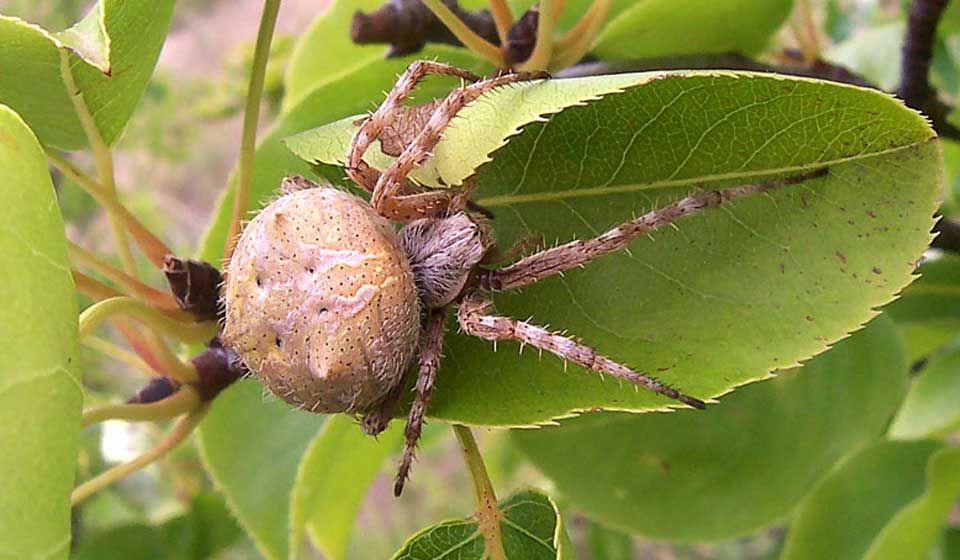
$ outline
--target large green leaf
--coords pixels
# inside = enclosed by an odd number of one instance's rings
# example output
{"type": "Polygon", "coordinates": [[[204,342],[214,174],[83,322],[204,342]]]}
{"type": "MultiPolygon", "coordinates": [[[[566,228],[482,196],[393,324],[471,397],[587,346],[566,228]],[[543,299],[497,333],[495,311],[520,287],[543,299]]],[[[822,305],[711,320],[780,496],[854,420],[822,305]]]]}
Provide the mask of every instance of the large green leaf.
{"type": "MultiPolygon", "coordinates": [[[[863,324],[912,280],[913,265],[926,247],[941,180],[939,148],[924,118],[882,93],[838,84],[747,73],[656,73],[540,82],[496,90],[463,111],[447,130],[432,163],[447,184],[457,184],[477,168],[475,201],[495,213],[493,225],[502,248],[534,233],[550,241],[593,236],[640,213],[700,189],[748,183],[827,168],[827,176],[713,209],[631,244],[628,252],[607,256],[583,269],[495,299],[500,312],[566,329],[605,354],[647,371],[697,397],[712,397],[813,356],[863,324]],[[555,111],[557,97],[589,99],[606,88],[624,90],[554,113],[547,122],[531,122],[491,156],[487,155],[536,113],[536,104],[555,111]]],[[[432,405],[433,416],[473,424],[526,425],[589,409],[644,410],[666,406],[666,400],[578,371],[567,374],[561,361],[511,352],[491,353],[489,344],[453,335],[432,405]]],[[[316,153],[299,152],[309,160],[338,165],[353,121],[346,119],[290,141],[311,137],[316,153]]],[[[330,178],[343,176],[328,164],[320,170],[330,178]]]]}
{"type": "MultiPolygon", "coordinates": [[[[290,523],[290,498],[301,457],[320,426],[320,417],[293,411],[281,402],[264,402],[258,384],[250,382],[233,387],[219,397],[199,429],[207,470],[226,496],[228,504],[266,556],[279,559],[288,554],[290,523]],[[262,473],[248,467],[244,458],[249,456],[270,460],[262,473]],[[262,449],[275,447],[277,440],[288,442],[283,450],[268,457],[262,449]],[[269,482],[271,492],[262,491],[269,482]]],[[[356,67],[355,72],[316,88],[294,107],[287,111],[262,139],[256,151],[250,201],[251,208],[270,200],[284,175],[309,172],[309,167],[289,152],[281,143],[283,137],[365,109],[385,89],[389,88],[394,76],[408,64],[409,60],[380,60],[356,67]]],[[[232,188],[222,197],[200,252],[202,258],[216,263],[221,255],[232,202],[232,188]]],[[[442,50],[436,52],[455,64],[468,64],[473,58],[460,52],[442,50]]],[[[422,94],[441,93],[448,84],[439,82],[426,85],[422,94]]]]}
{"type": "Polygon", "coordinates": [[[901,298],[887,306],[884,310],[894,319],[904,335],[910,360],[914,362],[938,347],[957,337],[960,332],[960,256],[945,254],[935,259],[924,262],[919,269],[920,278],[905,290],[901,298]]]}
{"type": "Polygon", "coordinates": [[[291,525],[290,558],[296,558],[302,539],[304,529],[308,528],[311,539],[329,560],[346,559],[347,545],[356,515],[369,487],[387,455],[398,449],[403,439],[403,425],[399,422],[393,423],[390,428],[376,439],[364,434],[353,419],[345,415],[336,415],[329,419],[303,456],[291,497],[291,525]]]}
{"type": "Polygon", "coordinates": [[[604,27],[592,52],[600,58],[629,59],[685,54],[719,53],[735,51],[751,54],[763,50],[769,39],[789,16],[793,4],[792,0],[695,0],[615,0],[609,22],[604,27]]]}
{"type": "Polygon", "coordinates": [[[879,443],[852,457],[822,481],[804,502],[792,526],[781,559],[786,560],[800,560],[830,558],[839,560],[859,558],[900,560],[924,558],[940,533],[951,506],[960,491],[960,450],[943,447],[937,443],[928,441],[879,443]]]}
{"type": "Polygon", "coordinates": [[[786,516],[824,473],[843,455],[879,436],[905,392],[907,369],[895,328],[880,317],[862,331],[796,370],[783,373],[773,380],[740,388],[706,411],[680,411],[669,414],[644,414],[606,413],[562,421],[560,427],[511,431],[512,439],[555,484],[562,495],[591,516],[614,527],[654,538],[689,541],[713,541],[748,533],[786,516]]]}
{"type": "Polygon", "coordinates": [[[80,23],[65,32],[53,34],[16,18],[0,17],[0,101],[19,112],[44,144],[66,149],[76,149],[86,145],[85,137],[61,77],[59,48],[70,49],[70,66],[76,83],[105,141],[110,144],[118,138],[141,96],[153,69],[166,35],[174,0],[100,0],[80,23]]]}
{"type": "MultiPolygon", "coordinates": [[[[502,517],[500,523],[504,551],[508,560],[573,560],[574,554],[559,511],[551,499],[540,491],[524,489],[497,505],[502,517]]],[[[448,558],[456,558],[460,560],[478,560],[489,558],[484,549],[484,540],[475,521],[469,519],[447,521],[425,529],[412,536],[394,556],[393,560],[438,560],[448,558]]]]}
{"type": "Polygon", "coordinates": [[[70,539],[70,494],[74,481],[82,395],[77,372],[77,309],[60,213],[41,147],[33,133],[14,111],[0,104],[0,173],[3,182],[0,192],[0,284],[4,287],[0,314],[0,460],[0,559],[67,558],[70,539]]]}
{"type": "Polygon", "coordinates": [[[890,429],[890,437],[896,439],[912,439],[932,437],[943,437],[960,427],[960,350],[954,349],[946,353],[932,358],[928,364],[914,382],[890,429]]]}
{"type": "Polygon", "coordinates": [[[265,557],[276,560],[286,557],[289,546],[289,500],[300,459],[312,437],[322,425],[325,417],[290,408],[283,402],[264,396],[262,386],[252,381],[238,383],[216,397],[200,429],[201,454],[208,472],[243,527],[265,557]]]}

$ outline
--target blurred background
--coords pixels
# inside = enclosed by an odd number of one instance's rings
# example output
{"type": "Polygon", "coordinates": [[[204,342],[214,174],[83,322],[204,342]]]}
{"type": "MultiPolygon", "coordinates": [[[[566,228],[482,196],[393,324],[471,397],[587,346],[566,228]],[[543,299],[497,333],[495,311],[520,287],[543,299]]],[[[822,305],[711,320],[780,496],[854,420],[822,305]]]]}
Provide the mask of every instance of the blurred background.
{"type": "MultiPolygon", "coordinates": [[[[115,151],[117,179],[126,205],[180,254],[194,254],[216,201],[236,161],[248,68],[262,3],[256,0],[180,0],[153,79],[115,151]]],[[[142,544],[145,533],[135,529],[144,525],[162,525],[150,538],[164,539],[171,558],[258,558],[258,553],[239,528],[205,476],[194,447],[186,445],[166,459],[122,481],[85,504],[75,522],[78,558],[113,558],[125,541],[142,544]]],[[[459,453],[446,425],[432,425],[425,439],[415,478],[400,501],[391,496],[392,461],[385,464],[359,515],[350,546],[350,558],[388,558],[412,532],[443,519],[467,516],[474,507],[459,453]]],[[[827,58],[855,70],[886,89],[894,89],[899,76],[897,64],[903,34],[905,1],[897,0],[812,0],[827,58]]],[[[775,558],[783,531],[774,529],[730,542],[684,547],[636,539],[596,525],[570,510],[566,522],[581,559],[775,558]]],[[[107,422],[98,430],[87,430],[80,479],[149,448],[161,433],[158,425],[107,422]]],[[[284,0],[268,73],[261,127],[268,129],[280,106],[283,69],[296,35],[324,10],[327,0],[284,0]]],[[[91,199],[59,177],[55,177],[70,238],[104,255],[113,252],[107,222],[91,199]]],[[[538,475],[496,431],[477,430],[497,492],[506,497],[513,489],[532,485],[551,491],[550,483],[538,475]]],[[[0,12],[58,31],[84,16],[91,2],[72,0],[0,0],[0,12]]],[[[99,360],[88,351],[82,366],[90,404],[133,393],[143,382],[141,375],[99,360]]],[[[937,45],[934,79],[940,90],[954,96],[960,89],[960,43],[948,38],[937,45]]],[[[786,24],[768,53],[771,61],[784,48],[797,48],[795,21],[786,24]]]]}

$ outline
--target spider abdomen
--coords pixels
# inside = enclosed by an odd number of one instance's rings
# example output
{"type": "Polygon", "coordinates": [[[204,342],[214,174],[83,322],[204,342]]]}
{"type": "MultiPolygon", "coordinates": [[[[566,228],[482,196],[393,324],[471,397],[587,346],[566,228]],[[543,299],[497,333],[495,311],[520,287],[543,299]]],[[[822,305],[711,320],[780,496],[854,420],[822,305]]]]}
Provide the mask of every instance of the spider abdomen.
{"type": "Polygon", "coordinates": [[[318,187],[286,194],[269,205],[247,226],[229,263],[225,293],[226,321],[221,339],[237,352],[248,368],[274,393],[290,404],[318,412],[367,411],[400,382],[418,346],[420,306],[410,266],[399,246],[394,228],[362,199],[331,188],[318,187]]]}

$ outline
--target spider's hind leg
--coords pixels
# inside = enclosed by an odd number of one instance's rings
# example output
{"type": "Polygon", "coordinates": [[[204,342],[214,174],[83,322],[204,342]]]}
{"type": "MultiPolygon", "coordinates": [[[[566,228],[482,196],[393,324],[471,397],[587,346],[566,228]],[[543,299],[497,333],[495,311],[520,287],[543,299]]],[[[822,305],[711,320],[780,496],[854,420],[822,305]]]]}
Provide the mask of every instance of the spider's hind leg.
{"type": "Polygon", "coordinates": [[[459,324],[467,334],[491,341],[504,340],[514,340],[552,353],[564,360],[572,362],[590,370],[611,375],[695,408],[704,409],[706,404],[700,400],[683,394],[673,388],[654,378],[635,371],[607,357],[600,355],[593,349],[570,338],[531,324],[506,317],[486,314],[491,306],[489,301],[474,293],[467,296],[460,304],[458,311],[459,324]]]}
{"type": "Polygon", "coordinates": [[[433,391],[442,353],[442,347],[447,307],[432,310],[428,319],[426,329],[419,360],[419,371],[415,388],[415,397],[409,412],[405,434],[405,444],[395,481],[394,492],[395,496],[400,496],[410,471],[424,421],[424,417],[428,403],[433,391]]]}

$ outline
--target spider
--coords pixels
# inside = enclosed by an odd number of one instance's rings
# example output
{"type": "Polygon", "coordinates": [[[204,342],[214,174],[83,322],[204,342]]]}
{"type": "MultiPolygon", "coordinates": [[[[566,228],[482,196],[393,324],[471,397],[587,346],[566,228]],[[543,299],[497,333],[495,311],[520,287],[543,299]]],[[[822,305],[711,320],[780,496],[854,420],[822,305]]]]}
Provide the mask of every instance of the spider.
{"type": "Polygon", "coordinates": [[[438,373],[447,318],[453,307],[462,333],[490,341],[514,341],[546,351],[583,368],[623,380],[696,409],[705,408],[705,403],[598,352],[578,340],[533,324],[493,313],[490,293],[524,287],[622,249],[638,236],[738,197],[755,194],[808,179],[810,175],[693,194],[613,228],[592,239],[577,240],[536,252],[500,268],[490,264],[496,248],[484,215],[470,208],[469,189],[419,190],[406,177],[430,157],[445,128],[463,107],[492,89],[521,81],[543,79],[544,75],[513,73],[486,78],[434,61],[413,62],[377,110],[360,124],[347,151],[346,168],[350,179],[370,194],[370,203],[351,194],[298,177],[284,179],[280,196],[246,227],[228,267],[225,293],[226,319],[222,338],[269,389],[289,403],[319,413],[345,412],[359,415],[362,430],[374,436],[387,428],[402,395],[407,372],[416,369],[415,395],[407,417],[404,444],[393,491],[399,497],[408,477],[438,373]],[[457,77],[466,83],[442,99],[413,108],[400,105],[418,83],[430,73],[457,77]],[[383,173],[364,161],[364,154],[378,138],[384,151],[397,157],[383,173]],[[390,222],[401,222],[399,232],[390,222]]]}

